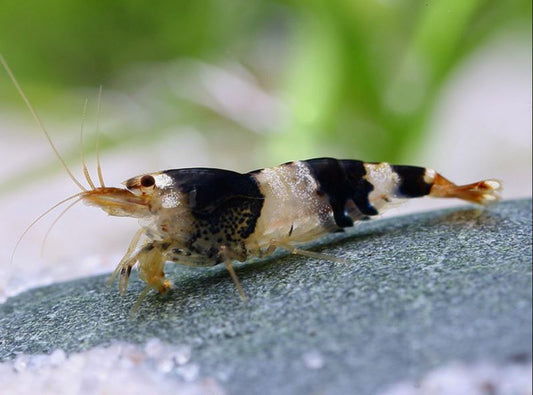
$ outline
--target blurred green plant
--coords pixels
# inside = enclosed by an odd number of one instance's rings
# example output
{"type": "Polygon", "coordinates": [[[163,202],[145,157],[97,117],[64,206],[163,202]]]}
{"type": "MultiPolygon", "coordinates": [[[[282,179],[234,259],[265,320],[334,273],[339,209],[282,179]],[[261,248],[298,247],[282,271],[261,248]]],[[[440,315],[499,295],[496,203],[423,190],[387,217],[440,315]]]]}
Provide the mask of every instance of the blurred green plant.
{"type": "MultiPolygon", "coordinates": [[[[279,101],[284,109],[275,124],[275,132],[257,134],[261,153],[269,158],[262,165],[274,165],[279,161],[332,154],[375,161],[401,162],[421,142],[427,121],[446,79],[463,58],[479,46],[489,37],[504,29],[519,29],[530,41],[531,21],[531,2],[526,0],[289,0],[285,1],[215,0],[141,2],[136,0],[96,1],[54,0],[50,2],[2,0],[0,4],[0,48],[25,86],[44,94],[36,102],[47,101],[52,92],[62,92],[74,86],[114,87],[123,80],[135,85],[139,80],[121,77],[133,64],[158,65],[181,59],[195,59],[209,65],[232,62],[242,65],[253,75],[256,85],[279,101]]],[[[170,95],[163,78],[160,95],[179,111],[162,110],[163,119],[150,126],[154,135],[163,135],[171,123],[192,123],[202,130],[235,130],[235,136],[254,128],[198,101],[170,95]]],[[[116,141],[104,143],[104,147],[118,144],[121,139],[131,139],[132,135],[119,133],[116,141]]],[[[10,81],[0,77],[0,90],[7,92],[10,81]]],[[[13,176],[18,179],[30,177],[28,173],[13,176]]],[[[11,88],[8,100],[16,98],[11,88]]],[[[157,113],[158,107],[148,108],[157,113]]]]}
{"type": "Polygon", "coordinates": [[[456,65],[491,34],[522,21],[530,27],[531,2],[518,1],[448,0],[430,1],[329,1],[300,2],[302,21],[296,33],[296,52],[292,59],[288,83],[288,94],[293,104],[292,142],[296,145],[307,133],[313,135],[316,146],[334,142],[348,155],[355,150],[373,160],[401,161],[421,140],[425,122],[430,114],[444,82],[456,65]]]}

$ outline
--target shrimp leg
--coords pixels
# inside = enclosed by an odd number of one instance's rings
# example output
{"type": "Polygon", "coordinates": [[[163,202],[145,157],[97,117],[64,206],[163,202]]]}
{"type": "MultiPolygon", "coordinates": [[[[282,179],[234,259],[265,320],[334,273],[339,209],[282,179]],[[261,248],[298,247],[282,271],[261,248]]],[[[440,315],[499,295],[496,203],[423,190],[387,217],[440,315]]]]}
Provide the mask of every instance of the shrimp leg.
{"type": "Polygon", "coordinates": [[[231,277],[238,291],[241,298],[244,302],[249,301],[238,278],[233,267],[232,256],[228,248],[224,244],[219,248],[219,252],[223,259],[227,270],[231,277]]]}
{"type": "MultiPolygon", "coordinates": [[[[125,276],[128,277],[132,267],[135,263],[136,259],[132,261],[131,255],[134,251],[138,245],[140,239],[144,233],[144,229],[141,228],[137,231],[132,239],[124,256],[119,263],[110,277],[107,282],[107,286],[111,286],[115,280],[118,274],[121,273],[121,278],[125,276]]],[[[126,283],[124,288],[122,292],[126,291],[127,283],[127,277],[126,279],[126,283]]]]}
{"type": "Polygon", "coordinates": [[[270,245],[266,253],[273,253],[276,248],[281,248],[292,254],[304,256],[314,258],[316,259],[329,261],[339,263],[348,263],[349,261],[332,255],[301,249],[293,246],[287,243],[285,243],[276,240],[272,240],[270,245]]]}

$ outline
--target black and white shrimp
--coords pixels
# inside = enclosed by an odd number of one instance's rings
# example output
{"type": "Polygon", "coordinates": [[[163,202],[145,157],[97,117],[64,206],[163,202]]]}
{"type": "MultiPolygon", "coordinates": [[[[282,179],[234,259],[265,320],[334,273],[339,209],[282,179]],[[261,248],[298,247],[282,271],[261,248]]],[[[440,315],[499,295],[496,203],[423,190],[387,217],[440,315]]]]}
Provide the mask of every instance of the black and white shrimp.
{"type": "MultiPolygon", "coordinates": [[[[89,188],[84,187],[70,172],[57,152],[45,129],[42,128],[54,150],[71,177],[81,190],[75,197],[89,205],[98,207],[112,216],[124,216],[138,218],[141,227],[110,279],[111,284],[118,277],[119,291],[125,293],[132,268],[137,264],[139,277],[147,284],[136,306],[151,288],[162,294],[172,286],[164,273],[164,263],[171,262],[197,267],[206,267],[224,263],[242,298],[247,298],[232,266],[234,261],[245,261],[250,258],[268,256],[278,249],[283,249],[291,253],[335,260],[337,258],[298,248],[329,233],[351,227],[357,222],[377,215],[387,208],[407,199],[426,196],[445,198],[457,198],[478,204],[485,205],[498,200],[502,182],[492,179],[458,186],[430,168],[322,158],[289,162],[278,166],[244,173],[212,168],[189,168],[168,170],[136,176],[124,182],[125,188],[105,187],[99,166],[100,187],[95,185],[84,168],[89,188]]],[[[2,58],[4,66],[39,124],[39,120],[2,58]]]]}

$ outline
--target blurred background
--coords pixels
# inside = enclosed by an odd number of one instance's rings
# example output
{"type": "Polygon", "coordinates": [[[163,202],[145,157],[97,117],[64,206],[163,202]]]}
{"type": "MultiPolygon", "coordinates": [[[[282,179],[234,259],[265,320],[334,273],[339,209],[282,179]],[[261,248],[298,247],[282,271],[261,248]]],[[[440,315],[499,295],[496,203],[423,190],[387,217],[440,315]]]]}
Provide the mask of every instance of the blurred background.
{"type": "MultiPolygon", "coordinates": [[[[84,100],[89,102],[84,124],[84,151],[91,170],[95,169],[96,126],[106,184],[115,185],[137,174],[178,167],[209,166],[244,171],[276,165],[289,160],[326,156],[429,166],[460,184],[484,178],[498,178],[504,180],[504,198],[531,196],[531,2],[526,0],[351,0],[233,1],[215,0],[143,2],[139,1],[90,2],[77,0],[57,0],[52,2],[1,0],[0,5],[0,52],[4,55],[71,169],[80,177],[79,140],[84,100]],[[98,90],[101,85],[104,93],[98,107],[98,90]]],[[[56,202],[78,191],[65,173],[5,72],[0,72],[0,216],[0,300],[30,286],[113,270],[137,227],[136,220],[113,218],[81,205],[66,214],[48,236],[42,255],[40,246],[51,223],[61,210],[38,223],[23,239],[12,262],[10,258],[14,245],[31,221],[56,202]]],[[[454,204],[425,200],[407,205],[403,212],[454,204]]]]}

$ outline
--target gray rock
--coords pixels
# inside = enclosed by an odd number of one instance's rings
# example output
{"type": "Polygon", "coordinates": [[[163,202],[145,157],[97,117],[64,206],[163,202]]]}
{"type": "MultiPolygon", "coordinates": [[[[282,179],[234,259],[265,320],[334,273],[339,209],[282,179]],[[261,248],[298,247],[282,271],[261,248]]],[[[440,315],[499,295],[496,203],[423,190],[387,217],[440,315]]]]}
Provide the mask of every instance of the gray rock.
{"type": "Polygon", "coordinates": [[[487,360],[503,364],[531,361],[532,340],[531,251],[532,246],[531,199],[498,203],[484,210],[467,207],[362,223],[348,234],[332,235],[313,249],[354,262],[345,264],[293,256],[283,256],[236,265],[237,273],[250,300],[246,305],[241,301],[224,267],[196,269],[167,264],[168,275],[174,282],[174,289],[164,296],[149,294],[135,318],[129,319],[129,311],[143,287],[134,274],[127,295],[121,298],[115,288],[105,288],[106,276],[97,276],[30,290],[7,300],[0,308],[0,361],[11,360],[19,353],[36,354],[61,349],[68,353],[82,351],[119,340],[136,343],[155,337],[172,344],[192,345],[192,358],[204,374],[225,378],[223,386],[229,393],[331,393],[373,393],[399,380],[416,379],[431,369],[453,361],[471,362],[487,360]]]}

